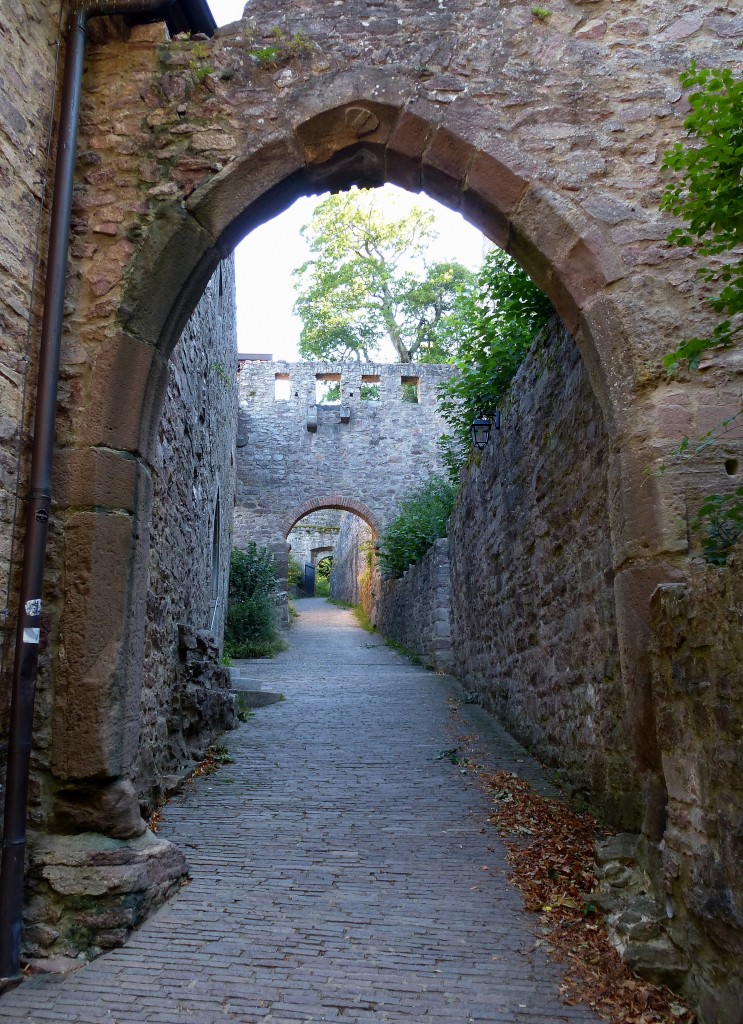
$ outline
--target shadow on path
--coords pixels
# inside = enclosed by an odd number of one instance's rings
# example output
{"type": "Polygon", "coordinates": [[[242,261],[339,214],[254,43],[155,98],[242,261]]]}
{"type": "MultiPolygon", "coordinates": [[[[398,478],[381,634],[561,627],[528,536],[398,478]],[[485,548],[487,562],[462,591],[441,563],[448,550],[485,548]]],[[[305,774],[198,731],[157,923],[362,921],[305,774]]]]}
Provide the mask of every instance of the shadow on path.
{"type": "Polygon", "coordinates": [[[562,971],[534,947],[533,920],[508,882],[505,852],[496,832],[486,825],[488,801],[471,779],[437,754],[456,745],[458,732],[476,732],[492,766],[514,770],[539,783],[539,766],[479,708],[466,706],[454,726],[445,700],[462,692],[454,681],[418,668],[357,627],[351,613],[316,599],[302,601],[288,650],[272,661],[255,663],[255,678],[264,689],[284,692],[286,700],[263,709],[226,739],[235,763],[194,783],[166,807],[162,834],[186,850],[194,880],[133,936],[126,947],[108,953],[71,976],[34,978],[0,999],[0,1021],[190,1024],[403,1021],[418,1024],[542,1024],[598,1021],[587,1008],[561,1006],[557,995],[562,971]]]}

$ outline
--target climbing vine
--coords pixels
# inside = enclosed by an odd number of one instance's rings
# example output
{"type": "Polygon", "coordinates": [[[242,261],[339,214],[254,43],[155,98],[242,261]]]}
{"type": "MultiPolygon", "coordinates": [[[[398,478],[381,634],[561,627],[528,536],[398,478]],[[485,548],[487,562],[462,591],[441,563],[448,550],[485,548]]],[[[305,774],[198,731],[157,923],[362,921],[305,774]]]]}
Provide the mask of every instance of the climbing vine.
{"type": "MultiPolygon", "coordinates": [[[[675,228],[668,236],[670,244],[693,248],[709,262],[697,272],[704,281],[720,290],[707,300],[714,311],[724,317],[707,337],[687,339],[663,361],[672,373],[684,359],[692,369],[697,367],[704,350],[734,345],[743,331],[743,259],[740,254],[743,243],[743,78],[736,79],[729,69],[699,69],[694,61],[680,77],[682,87],[693,90],[689,96],[691,110],[683,124],[691,144],[678,142],[665,153],[663,166],[677,175],[666,187],[660,206],[685,220],[685,226],[675,228]]],[[[728,557],[743,531],[743,487],[731,493],[707,495],[691,523],[692,529],[704,534],[703,555],[709,564],[726,565],[728,557]]],[[[708,434],[693,448],[685,437],[674,455],[699,452],[722,435],[743,412],[743,408],[708,434]]]]}
{"type": "Polygon", "coordinates": [[[702,280],[720,289],[708,302],[714,311],[725,317],[707,337],[687,339],[663,360],[666,366],[674,370],[684,358],[693,369],[706,349],[733,345],[743,330],[743,258],[739,255],[743,241],[743,77],[736,80],[729,69],[700,69],[694,61],[680,77],[682,88],[694,90],[689,94],[690,111],[683,124],[690,143],[676,142],[664,155],[663,168],[675,172],[675,177],[666,187],[660,206],[687,222],[669,233],[668,240],[672,245],[695,248],[701,256],[713,258],[698,272],[702,280]],[[737,258],[724,258],[737,250],[737,258]]]}

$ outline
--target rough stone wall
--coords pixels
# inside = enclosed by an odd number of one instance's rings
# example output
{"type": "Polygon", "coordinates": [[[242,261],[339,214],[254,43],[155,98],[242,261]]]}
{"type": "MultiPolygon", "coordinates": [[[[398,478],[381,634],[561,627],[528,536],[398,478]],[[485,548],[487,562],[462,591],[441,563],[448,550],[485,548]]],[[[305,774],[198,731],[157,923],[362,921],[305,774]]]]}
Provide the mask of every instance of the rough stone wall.
{"type": "Polygon", "coordinates": [[[25,941],[26,954],[45,957],[122,944],[132,928],[166,896],[186,869],[184,854],[148,833],[144,819],[164,795],[171,791],[221,732],[235,724],[228,670],[220,664],[234,497],[237,388],[234,264],[229,257],[214,275],[172,355],[150,472],[153,490],[150,524],[145,639],[142,661],[137,671],[139,702],[132,769],[126,776],[92,782],[74,778],[74,752],[67,752],[69,770],[51,757],[53,723],[49,702],[57,681],[54,662],[46,666],[40,680],[34,766],[31,784],[31,824],[42,827],[32,835],[25,941]],[[131,864],[131,888],[111,883],[111,864],[131,864]]]}
{"type": "Polygon", "coordinates": [[[659,586],[653,600],[652,681],[659,741],[668,793],[666,829],[657,872],[669,912],[668,930],[691,960],[691,971],[686,987],[705,1021],[739,1021],[743,996],[743,789],[743,552],[740,545],[726,568],[698,566],[687,584],[659,586]]]}
{"type": "Polygon", "coordinates": [[[562,325],[543,332],[519,371],[503,410],[502,426],[483,453],[480,463],[464,471],[460,496],[450,522],[454,671],[536,756],[549,765],[563,769],[576,789],[583,792],[615,825],[639,827],[640,794],[631,755],[615,623],[611,538],[609,529],[606,428],[575,343],[562,325]]]}
{"type": "Polygon", "coordinates": [[[235,543],[239,545],[251,540],[270,547],[285,558],[285,539],[299,518],[320,508],[337,507],[358,513],[377,531],[394,513],[400,498],[443,467],[435,443],[445,427],[437,409],[436,384],[452,375],[453,367],[418,364],[342,364],[253,361],[245,363],[239,375],[240,405],[238,435],[235,543]],[[316,380],[322,375],[341,376],[341,401],[339,405],[316,405],[316,380]],[[379,378],[380,398],[374,402],[360,399],[363,376],[379,378]],[[402,378],[406,377],[419,378],[419,402],[403,401],[402,378]],[[275,399],[275,378],[289,378],[289,399],[275,399]]]}
{"type": "Polygon", "coordinates": [[[399,579],[381,581],[378,600],[375,607],[374,622],[380,632],[420,657],[424,665],[436,670],[451,671],[453,665],[451,639],[451,585],[448,540],[444,538],[436,541],[421,561],[412,567],[399,579]]]}
{"type": "Polygon", "coordinates": [[[140,743],[135,778],[141,801],[148,809],[175,781],[233,721],[228,672],[219,664],[224,626],[234,499],[237,390],[234,260],[226,259],[211,279],[170,360],[167,395],[158,431],[153,468],[154,487],[141,710],[140,743]]]}
{"type": "Polygon", "coordinates": [[[59,4],[29,0],[15,0],[0,9],[0,44],[3,56],[0,77],[0,309],[0,654],[7,656],[5,629],[13,630],[12,609],[8,609],[8,580],[15,515],[15,497],[18,484],[23,497],[25,467],[18,462],[22,450],[21,423],[24,389],[30,369],[36,358],[36,338],[31,329],[39,327],[33,300],[34,277],[44,253],[46,242],[44,225],[40,223],[41,205],[48,187],[46,153],[51,125],[55,80],[56,41],[59,4]]]}
{"type": "Polygon", "coordinates": [[[343,513],[333,510],[323,510],[303,517],[293,528],[287,538],[291,556],[301,565],[317,563],[319,551],[323,552],[322,558],[333,551],[339,534],[343,513]]]}
{"type": "Polygon", "coordinates": [[[330,578],[330,590],[331,598],[357,605],[362,603],[363,581],[370,569],[369,560],[369,547],[373,539],[371,530],[367,524],[357,516],[350,513],[343,513],[340,530],[336,544],[330,578]]]}

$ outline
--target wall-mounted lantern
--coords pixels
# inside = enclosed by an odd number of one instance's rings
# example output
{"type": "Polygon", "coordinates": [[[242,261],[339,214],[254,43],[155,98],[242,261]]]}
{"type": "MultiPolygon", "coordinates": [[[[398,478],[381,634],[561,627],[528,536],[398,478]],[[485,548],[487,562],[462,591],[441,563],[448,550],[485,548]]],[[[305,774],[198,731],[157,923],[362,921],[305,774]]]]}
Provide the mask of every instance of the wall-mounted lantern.
{"type": "Polygon", "coordinates": [[[470,427],[470,431],[473,445],[477,450],[484,450],[490,438],[492,429],[500,429],[501,425],[501,414],[499,409],[490,414],[480,411],[470,427]]]}

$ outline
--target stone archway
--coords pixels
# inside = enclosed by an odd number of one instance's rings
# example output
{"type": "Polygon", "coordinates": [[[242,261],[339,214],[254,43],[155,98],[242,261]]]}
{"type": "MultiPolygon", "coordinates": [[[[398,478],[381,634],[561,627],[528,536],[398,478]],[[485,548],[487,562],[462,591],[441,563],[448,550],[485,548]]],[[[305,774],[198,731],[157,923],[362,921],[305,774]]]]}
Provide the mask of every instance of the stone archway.
{"type": "MultiPolygon", "coordinates": [[[[658,344],[661,325],[649,318],[640,332],[631,296],[642,292],[644,272],[629,268],[606,228],[571,199],[548,188],[546,169],[526,160],[497,126],[497,117],[489,106],[469,99],[438,106],[420,102],[414,80],[383,68],[368,68],[363,72],[345,71],[289,89],[282,98],[283,122],[265,140],[260,132],[245,137],[240,153],[183,199],[161,203],[121,281],[123,299],[109,320],[108,340],[94,363],[89,393],[95,398],[83,422],[71,424],[77,457],[105,462],[105,475],[119,482],[124,471],[132,523],[147,522],[147,507],[132,500],[141,490],[127,478],[145,471],[164,388],[167,357],[204,284],[218,262],[247,230],[288,205],[298,195],[322,189],[392,182],[414,190],[421,188],[462,212],[486,234],[517,258],[551,299],[576,338],[605,417],[612,442],[611,500],[619,629],[628,707],[641,743],[644,766],[658,772],[646,653],[649,599],[658,583],[681,578],[674,563],[687,547],[686,533],[676,514],[677,499],[668,479],[647,480],[646,467],[656,456],[648,435],[657,408],[640,393],[638,374],[642,344],[658,344]],[[129,402],[123,405],[119,396],[122,373],[129,378],[129,402]]],[[[140,604],[135,570],[121,582],[121,597],[108,605],[122,610],[110,633],[121,640],[112,651],[113,661],[97,663],[105,691],[108,677],[125,672],[119,656],[127,648],[126,665],[137,665],[137,639],[129,609],[140,604]]],[[[107,754],[92,742],[87,760],[94,771],[110,770],[107,754]]],[[[56,746],[79,746],[73,727],[55,732],[56,746]]],[[[136,698],[136,686],[116,687],[121,706],[136,698]]],[[[130,567],[144,556],[135,531],[130,567]]],[[[124,560],[120,546],[110,554],[117,570],[124,560]]],[[[97,509],[110,507],[107,496],[98,496],[97,509]]],[[[116,762],[117,771],[126,773],[125,759],[116,762]]],[[[94,504],[80,494],[79,506],[94,504]]],[[[112,527],[103,519],[97,526],[105,531],[112,527]]]]}
{"type": "Polygon", "coordinates": [[[352,513],[364,521],[370,528],[375,539],[379,534],[381,526],[378,516],[374,513],[363,503],[353,498],[334,492],[311,498],[303,502],[301,506],[294,509],[286,516],[282,524],[282,532],[286,538],[298,521],[308,514],[325,509],[337,509],[352,513]]]}
{"type": "MultiPolygon", "coordinates": [[[[553,302],[576,339],[605,418],[609,436],[609,493],[618,628],[628,721],[647,782],[647,833],[658,840],[663,832],[664,787],[655,727],[649,671],[650,599],[658,583],[682,579],[688,547],[686,503],[700,484],[673,473],[658,478],[646,473],[671,441],[725,417],[736,394],[724,358],[713,362],[714,390],[705,383],[681,389],[657,372],[657,358],[705,319],[693,266],[662,246],[669,225],[656,212],[662,177],[657,154],[678,135],[677,73],[687,60],[682,34],[674,33],[672,5],[658,5],[633,28],[612,17],[590,24],[572,4],[543,27],[533,22],[526,4],[493,12],[472,0],[411,12],[402,4],[399,19],[321,0],[309,12],[300,0],[282,7],[253,0],[250,26],[238,25],[196,51],[194,41],[156,39],[152,29],[91,53],[86,132],[94,141],[81,164],[78,200],[89,213],[76,224],[68,371],[75,384],[60,413],[58,475],[64,495],[61,555],[67,591],[60,609],[62,632],[86,637],[85,663],[60,662],[52,769],[82,779],[127,777],[136,744],[137,707],[153,436],[164,396],[168,357],[210,274],[243,234],[307,192],[389,182],[431,194],[467,217],[522,264],[553,302]],[[60,695],[107,709],[107,729],[86,736],[60,695]],[[309,44],[263,64],[254,51],[256,40],[278,38],[309,37],[309,44]],[[661,43],[656,60],[624,59],[636,32],[661,43]],[[82,577],[91,562],[98,568],[92,584],[82,577]],[[61,755],[76,750],[72,767],[61,755]]],[[[712,18],[692,29],[716,63],[733,63],[739,55],[712,18]]]]}

